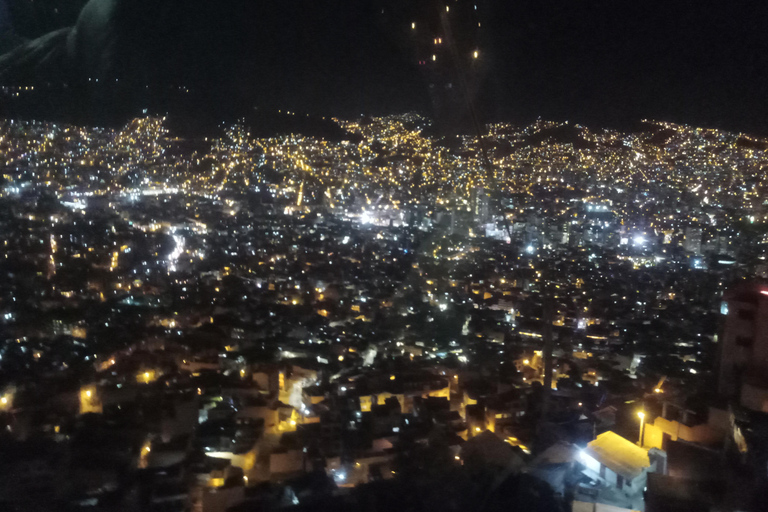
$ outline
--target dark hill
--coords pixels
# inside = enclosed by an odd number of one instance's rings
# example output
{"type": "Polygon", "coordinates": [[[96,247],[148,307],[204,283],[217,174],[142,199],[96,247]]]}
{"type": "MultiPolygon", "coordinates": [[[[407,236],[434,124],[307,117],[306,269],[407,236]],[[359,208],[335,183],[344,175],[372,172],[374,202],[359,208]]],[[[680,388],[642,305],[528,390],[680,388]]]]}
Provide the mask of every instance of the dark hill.
{"type": "Polygon", "coordinates": [[[41,94],[21,94],[10,101],[0,101],[0,116],[60,120],[85,124],[118,126],[146,109],[151,113],[166,113],[180,117],[194,126],[208,127],[246,114],[257,104],[260,108],[295,112],[302,115],[353,117],[360,114],[425,110],[427,93],[414,63],[387,35],[374,2],[352,3],[348,1],[321,2],[290,0],[283,2],[258,2],[250,0],[91,0],[84,8],[74,26],[53,32],[31,41],[0,58],[0,84],[34,86],[41,94]]]}
{"type": "Polygon", "coordinates": [[[519,148],[533,146],[540,146],[545,143],[552,143],[571,144],[578,149],[593,149],[597,146],[594,142],[586,140],[583,136],[583,129],[571,124],[564,124],[555,127],[543,129],[526,137],[515,145],[515,148],[519,148]]]}

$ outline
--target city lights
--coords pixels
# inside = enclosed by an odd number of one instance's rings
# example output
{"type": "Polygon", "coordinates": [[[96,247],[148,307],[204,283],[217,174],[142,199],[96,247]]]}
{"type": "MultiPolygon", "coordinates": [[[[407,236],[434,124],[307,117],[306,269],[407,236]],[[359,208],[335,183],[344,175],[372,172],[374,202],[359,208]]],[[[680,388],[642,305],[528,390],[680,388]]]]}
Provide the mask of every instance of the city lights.
{"type": "MultiPolygon", "coordinates": [[[[2,246],[9,263],[0,321],[8,337],[0,347],[0,367],[82,381],[70,418],[62,418],[57,443],[78,430],[77,415],[109,417],[116,409],[153,435],[157,428],[123,401],[140,401],[145,410],[168,405],[166,429],[188,417],[205,454],[250,472],[263,441],[298,431],[311,437],[316,427],[330,439],[297,440],[297,448],[275,454],[274,465],[299,473],[310,443],[338,442],[333,436],[372,436],[370,417],[381,420],[384,474],[390,476],[387,446],[419,429],[419,421],[454,429],[468,442],[493,442],[487,430],[526,454],[532,440],[520,426],[536,422],[525,405],[551,378],[551,389],[568,394],[569,400],[553,401],[551,413],[573,418],[629,411],[641,426],[636,448],[648,451],[669,417],[647,426],[653,400],[673,402],[709,374],[714,343],[737,343],[716,330],[713,311],[726,323],[757,318],[726,292],[729,285],[762,270],[766,260],[761,197],[751,189],[766,186],[762,165],[768,152],[727,132],[651,121],[647,132],[622,132],[540,120],[523,127],[501,122],[484,126],[481,135],[462,135],[449,140],[433,135],[436,124],[418,113],[329,120],[352,139],[336,141],[295,133],[255,138],[243,124],[223,125],[220,136],[191,142],[171,132],[161,118],[139,118],[116,130],[26,122],[0,126],[0,149],[10,155],[0,192],[11,207],[2,246]],[[644,383],[646,374],[659,379],[670,366],[676,377],[652,386],[627,388],[627,398],[598,398],[620,375],[644,383]],[[346,418],[329,427],[342,402],[357,405],[346,418]],[[550,324],[553,349],[551,374],[547,374],[545,348],[550,324]],[[436,408],[415,413],[426,397],[436,408]],[[258,427],[252,419],[267,414],[275,416],[258,427]]],[[[358,486],[367,462],[352,461],[333,476],[339,486],[358,486]]],[[[423,61],[435,60],[449,36],[425,33],[423,61]]],[[[167,451],[146,442],[134,464],[143,469],[167,451]]],[[[2,412],[28,409],[28,393],[15,400],[6,390],[0,397],[2,412]]],[[[234,481],[223,472],[210,476],[204,485],[225,487],[234,481]]],[[[768,295],[763,286],[739,297],[753,301],[768,295]]],[[[292,107],[279,113],[303,118],[310,114],[292,107]]],[[[461,51],[477,60],[481,51],[470,46],[461,51]]]]}

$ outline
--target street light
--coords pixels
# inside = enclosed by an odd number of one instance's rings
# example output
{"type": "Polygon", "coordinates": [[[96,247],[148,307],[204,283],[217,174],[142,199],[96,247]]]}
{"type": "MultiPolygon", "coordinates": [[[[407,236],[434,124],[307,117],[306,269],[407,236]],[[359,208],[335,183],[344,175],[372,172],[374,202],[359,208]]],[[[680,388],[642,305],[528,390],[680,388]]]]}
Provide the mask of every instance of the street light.
{"type": "Polygon", "coordinates": [[[638,445],[642,447],[643,445],[644,423],[645,414],[643,411],[639,411],[637,414],[640,419],[640,432],[639,436],[638,445]]]}

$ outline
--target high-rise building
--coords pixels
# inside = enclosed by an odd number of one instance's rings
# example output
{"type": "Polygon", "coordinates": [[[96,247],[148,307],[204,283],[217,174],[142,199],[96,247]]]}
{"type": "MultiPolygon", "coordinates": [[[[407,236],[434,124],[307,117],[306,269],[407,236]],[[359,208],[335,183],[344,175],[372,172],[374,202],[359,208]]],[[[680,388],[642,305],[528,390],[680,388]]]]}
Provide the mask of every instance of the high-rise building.
{"type": "Polygon", "coordinates": [[[737,399],[743,406],[753,409],[768,412],[768,282],[751,282],[739,285],[727,291],[720,309],[724,317],[721,341],[718,380],[719,391],[722,395],[737,399]]]}
{"type": "Polygon", "coordinates": [[[490,197],[486,189],[482,187],[478,187],[471,190],[471,206],[474,219],[477,224],[484,224],[488,222],[490,218],[490,197]]]}
{"type": "Polygon", "coordinates": [[[702,251],[702,228],[686,227],[684,235],[683,249],[696,255],[700,255],[702,251]]]}

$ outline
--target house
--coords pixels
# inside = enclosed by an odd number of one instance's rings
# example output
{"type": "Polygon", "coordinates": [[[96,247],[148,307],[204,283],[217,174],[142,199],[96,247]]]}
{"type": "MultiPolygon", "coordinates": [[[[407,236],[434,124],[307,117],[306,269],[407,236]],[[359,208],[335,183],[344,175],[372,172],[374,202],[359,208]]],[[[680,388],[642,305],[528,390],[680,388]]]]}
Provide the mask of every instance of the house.
{"type": "Polygon", "coordinates": [[[581,451],[579,459],[583,467],[582,473],[593,481],[592,485],[579,487],[580,492],[587,495],[592,499],[578,498],[582,501],[588,501],[637,510],[644,510],[643,492],[647,483],[647,474],[655,472],[666,474],[666,453],[655,448],[647,449],[642,448],[613,432],[609,431],[598,436],[581,451]]]}

